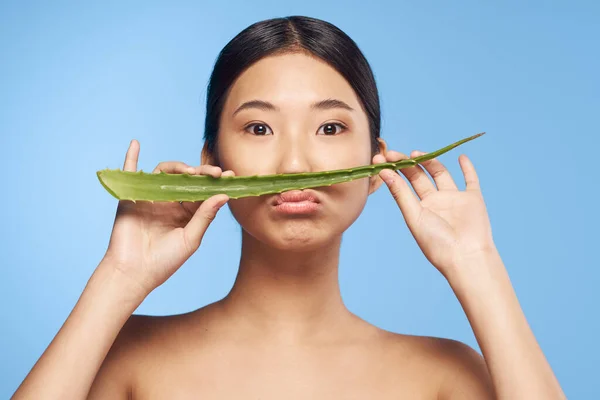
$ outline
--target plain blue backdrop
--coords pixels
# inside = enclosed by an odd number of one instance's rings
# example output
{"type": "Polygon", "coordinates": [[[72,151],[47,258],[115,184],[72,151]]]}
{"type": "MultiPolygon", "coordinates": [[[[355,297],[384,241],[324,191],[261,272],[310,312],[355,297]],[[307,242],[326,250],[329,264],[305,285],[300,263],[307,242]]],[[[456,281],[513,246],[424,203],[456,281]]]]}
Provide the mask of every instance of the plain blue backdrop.
{"type": "MultiPolygon", "coordinates": [[[[101,187],[95,171],[105,168],[121,168],[130,139],[141,141],[139,168],[150,172],[159,161],[178,160],[198,166],[202,142],[206,85],[217,53],[233,36],[254,21],[296,14],[318,17],[336,24],[358,43],[373,67],[382,97],[383,136],[393,149],[407,153],[414,149],[430,151],[483,130],[488,134],[440,157],[463,188],[457,157],[462,151],[470,156],[478,170],[496,241],[531,327],[568,396],[573,399],[600,398],[598,383],[599,336],[598,187],[599,167],[594,153],[599,146],[600,8],[596,2],[558,1],[463,2],[353,1],[240,1],[160,1],[46,2],[12,1],[0,3],[0,128],[2,237],[0,243],[1,264],[0,397],[9,398],[60,328],[106,249],[118,202],[101,187]]],[[[397,332],[454,338],[479,349],[463,311],[444,278],[428,263],[406,228],[400,212],[385,186],[368,200],[364,213],[344,236],[340,276],[344,300],[352,311],[382,328],[397,332]]],[[[137,312],[156,315],[186,312],[222,298],[233,284],[239,255],[239,226],[225,207],[209,230],[202,246],[170,280],[151,294],[137,312]]]]}

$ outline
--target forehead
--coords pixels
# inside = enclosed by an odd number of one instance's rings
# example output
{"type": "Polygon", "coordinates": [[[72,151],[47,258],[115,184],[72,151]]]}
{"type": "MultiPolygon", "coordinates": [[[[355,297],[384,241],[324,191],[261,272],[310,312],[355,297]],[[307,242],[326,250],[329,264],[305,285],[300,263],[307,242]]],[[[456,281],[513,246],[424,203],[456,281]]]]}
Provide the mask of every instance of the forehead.
{"type": "Polygon", "coordinates": [[[325,99],[334,98],[345,101],[353,108],[360,109],[359,102],[352,88],[342,75],[327,63],[315,57],[302,53],[295,53],[271,56],[261,59],[246,70],[239,76],[231,87],[225,107],[235,107],[243,102],[255,99],[265,100],[283,107],[287,105],[304,105],[325,99]]]}

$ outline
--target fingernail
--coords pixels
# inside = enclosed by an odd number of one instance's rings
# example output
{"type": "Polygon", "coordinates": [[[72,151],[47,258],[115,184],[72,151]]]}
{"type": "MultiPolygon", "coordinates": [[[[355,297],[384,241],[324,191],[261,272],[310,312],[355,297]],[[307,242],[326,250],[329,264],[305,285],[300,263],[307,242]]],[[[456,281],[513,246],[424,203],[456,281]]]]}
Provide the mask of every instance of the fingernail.
{"type": "Polygon", "coordinates": [[[195,172],[195,168],[191,167],[189,167],[187,171],[189,172],[187,173],[193,173],[195,172]]]}

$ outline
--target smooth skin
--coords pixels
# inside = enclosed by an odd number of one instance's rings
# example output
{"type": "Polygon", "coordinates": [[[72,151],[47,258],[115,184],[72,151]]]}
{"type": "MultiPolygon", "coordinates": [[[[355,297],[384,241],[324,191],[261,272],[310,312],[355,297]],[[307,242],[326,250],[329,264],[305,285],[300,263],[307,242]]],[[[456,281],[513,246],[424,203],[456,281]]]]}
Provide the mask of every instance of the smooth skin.
{"type": "MultiPolygon", "coordinates": [[[[458,158],[466,188],[460,191],[449,172],[438,159],[395,173],[385,169],[378,176],[312,190],[319,202],[319,209],[311,215],[284,215],[274,210],[272,195],[233,200],[219,194],[201,203],[159,203],[119,201],[108,249],[66,322],[14,395],[14,399],[237,399],[562,399],[566,398],[525,319],[492,236],[490,224],[475,167],[464,154],[458,158]],[[338,266],[342,233],[359,217],[369,196],[384,183],[397,203],[410,232],[429,261],[446,278],[467,316],[484,355],[457,341],[392,333],[369,324],[345,308],[338,285],[338,266]],[[211,222],[225,202],[242,228],[242,249],[238,275],[230,293],[221,300],[187,314],[159,317],[131,315],[148,294],[171,276],[197,250],[211,222]]],[[[376,156],[372,157],[367,117],[350,85],[331,66],[302,52],[267,57],[247,69],[233,84],[223,108],[216,155],[203,149],[201,166],[195,168],[179,161],[160,163],[153,172],[190,173],[223,176],[320,171],[398,160],[408,156],[388,149],[382,139],[376,156]]],[[[123,170],[136,171],[140,147],[135,139],[129,146],[123,170]]]]}

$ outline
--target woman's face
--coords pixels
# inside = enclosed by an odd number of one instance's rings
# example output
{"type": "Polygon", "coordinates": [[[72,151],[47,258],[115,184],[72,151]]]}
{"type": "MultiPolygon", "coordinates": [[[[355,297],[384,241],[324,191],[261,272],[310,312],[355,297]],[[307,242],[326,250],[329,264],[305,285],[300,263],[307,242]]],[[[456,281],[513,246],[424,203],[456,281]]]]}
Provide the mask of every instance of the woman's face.
{"type": "MultiPolygon", "coordinates": [[[[370,133],[367,116],[351,86],[337,71],[324,62],[304,54],[294,53],[265,58],[248,68],[232,85],[222,111],[218,139],[218,159],[223,170],[233,170],[237,176],[314,172],[354,167],[371,163],[370,133]]],[[[314,249],[337,239],[357,218],[365,205],[367,196],[382,183],[378,178],[365,178],[333,186],[295,191],[280,195],[268,195],[229,200],[229,209],[245,231],[260,241],[279,249],[296,250],[314,249]]]]}

